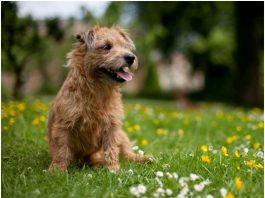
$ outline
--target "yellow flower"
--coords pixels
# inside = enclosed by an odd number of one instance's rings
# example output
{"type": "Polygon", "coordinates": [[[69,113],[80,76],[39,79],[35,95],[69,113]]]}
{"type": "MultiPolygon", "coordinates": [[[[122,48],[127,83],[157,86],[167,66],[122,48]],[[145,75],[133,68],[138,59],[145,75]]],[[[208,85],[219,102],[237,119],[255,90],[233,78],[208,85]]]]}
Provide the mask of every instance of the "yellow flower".
{"type": "Polygon", "coordinates": [[[178,113],[179,112],[172,112],[172,117],[175,118],[177,117],[178,113]]]}
{"type": "Polygon", "coordinates": [[[2,115],[1,119],[8,117],[8,115],[7,111],[3,110],[2,111],[2,115]]]}
{"type": "Polygon", "coordinates": [[[18,114],[14,111],[16,110],[11,109],[13,110],[10,110],[10,115],[12,116],[16,116],[18,114]]]}
{"type": "Polygon", "coordinates": [[[32,125],[38,125],[40,120],[39,121],[39,117],[35,117],[32,121],[32,125]]]}
{"type": "Polygon", "coordinates": [[[212,162],[211,161],[211,160],[208,155],[202,155],[201,158],[202,161],[208,163],[212,162]]]}
{"type": "Polygon", "coordinates": [[[138,125],[134,125],[134,129],[137,131],[141,130],[140,129],[140,125],[136,124],[138,125]]]}
{"type": "Polygon", "coordinates": [[[238,150],[235,150],[234,153],[234,154],[238,159],[240,156],[238,150]]]}
{"type": "Polygon", "coordinates": [[[237,126],[236,129],[237,132],[240,132],[241,131],[241,127],[237,126]]]}
{"type": "Polygon", "coordinates": [[[253,137],[250,135],[246,135],[245,138],[245,140],[249,140],[253,137]]]}
{"type": "Polygon", "coordinates": [[[157,134],[160,135],[164,135],[165,134],[165,130],[162,128],[158,128],[156,131],[157,134]]]}
{"type": "Polygon", "coordinates": [[[25,103],[21,102],[17,105],[18,110],[22,112],[25,110],[25,105],[26,107],[25,103]]]}
{"type": "Polygon", "coordinates": [[[202,145],[200,148],[203,152],[207,152],[208,150],[208,149],[207,145],[202,145]]]}
{"type": "Polygon", "coordinates": [[[127,129],[129,133],[133,131],[133,128],[132,127],[128,127],[128,129],[127,129]]]}
{"type": "Polygon", "coordinates": [[[149,143],[147,139],[142,139],[141,142],[142,145],[147,145],[149,143]]]}
{"type": "Polygon", "coordinates": [[[15,120],[13,119],[15,118],[10,118],[9,120],[9,124],[10,126],[14,125],[15,120]]]}
{"type": "Polygon", "coordinates": [[[253,167],[255,165],[255,161],[254,160],[250,160],[246,162],[246,165],[250,167],[253,167]]]}
{"type": "Polygon", "coordinates": [[[262,128],[260,129],[264,128],[264,122],[259,122],[258,124],[258,128],[262,128]]]}
{"type": "Polygon", "coordinates": [[[221,150],[222,150],[224,156],[228,156],[227,149],[225,146],[222,146],[221,150]]]}
{"type": "Polygon", "coordinates": [[[39,118],[39,119],[41,122],[45,122],[46,118],[45,120],[45,116],[41,115],[39,118]]]}
{"type": "Polygon", "coordinates": [[[3,129],[4,131],[8,131],[9,130],[8,126],[4,126],[3,129]]]}
{"type": "Polygon", "coordinates": [[[238,191],[240,191],[241,190],[243,186],[243,182],[240,177],[236,177],[235,180],[235,186],[238,191]]]}
{"type": "Polygon", "coordinates": [[[258,163],[259,164],[255,164],[254,167],[257,169],[263,169],[264,167],[262,164],[258,163]]]}
{"type": "Polygon", "coordinates": [[[261,144],[257,142],[258,143],[256,143],[253,145],[254,149],[258,150],[260,148],[261,144]]]}
{"type": "Polygon", "coordinates": [[[261,109],[257,108],[253,108],[251,111],[256,114],[259,114],[263,111],[261,109]]]}
{"type": "Polygon", "coordinates": [[[217,110],[216,115],[218,118],[221,118],[225,115],[224,114],[222,111],[218,111],[217,110]]]}
{"type": "Polygon", "coordinates": [[[47,109],[47,105],[39,100],[38,100],[34,101],[34,102],[32,106],[34,110],[41,111],[46,111],[47,109]]]}
{"type": "Polygon", "coordinates": [[[178,132],[178,134],[181,138],[184,134],[184,130],[183,129],[179,129],[178,132]]]}
{"type": "Polygon", "coordinates": [[[226,144],[231,144],[236,140],[238,139],[238,136],[234,135],[232,136],[227,137],[226,142],[228,143],[226,144]]]}
{"type": "Polygon", "coordinates": [[[233,193],[229,193],[225,195],[224,198],[234,198],[235,196],[234,197],[233,193]]]}

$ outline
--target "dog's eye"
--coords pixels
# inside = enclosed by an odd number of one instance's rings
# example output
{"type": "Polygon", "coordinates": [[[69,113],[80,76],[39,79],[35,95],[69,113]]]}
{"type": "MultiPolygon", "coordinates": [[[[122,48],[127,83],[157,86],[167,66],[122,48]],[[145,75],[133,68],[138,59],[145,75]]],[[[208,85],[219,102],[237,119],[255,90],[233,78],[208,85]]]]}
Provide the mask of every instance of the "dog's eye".
{"type": "Polygon", "coordinates": [[[100,48],[107,51],[109,50],[113,47],[112,46],[110,43],[109,43],[105,44],[105,45],[100,48]]]}

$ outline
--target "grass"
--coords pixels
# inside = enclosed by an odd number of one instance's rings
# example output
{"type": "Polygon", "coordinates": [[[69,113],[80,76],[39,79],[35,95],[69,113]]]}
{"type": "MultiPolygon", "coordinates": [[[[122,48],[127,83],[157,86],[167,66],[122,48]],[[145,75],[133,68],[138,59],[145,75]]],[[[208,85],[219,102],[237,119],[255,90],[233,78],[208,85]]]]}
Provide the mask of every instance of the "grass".
{"type": "Polygon", "coordinates": [[[53,173],[46,172],[50,161],[48,154],[45,131],[46,119],[49,106],[48,102],[38,101],[16,102],[2,102],[2,173],[1,177],[2,191],[2,197],[103,197],[133,197],[133,187],[143,184],[146,188],[146,192],[140,195],[145,197],[163,196],[163,192],[156,193],[160,186],[155,178],[157,171],[163,172],[164,176],[158,179],[163,183],[163,189],[171,189],[173,193],[170,197],[176,197],[183,188],[180,183],[181,177],[189,177],[191,173],[198,175],[199,179],[195,181],[188,180],[184,186],[188,187],[187,197],[205,197],[210,194],[216,197],[221,197],[220,189],[224,187],[227,191],[226,197],[263,197],[264,172],[263,163],[263,157],[257,155],[263,155],[264,123],[262,110],[256,108],[247,110],[218,104],[201,104],[199,109],[191,110],[180,110],[174,102],[151,101],[145,100],[125,100],[125,107],[126,115],[123,126],[131,140],[135,140],[138,147],[146,153],[151,154],[156,158],[152,164],[138,164],[127,162],[121,159],[121,170],[116,174],[111,173],[105,168],[94,171],[88,166],[71,165],[68,172],[62,173],[57,172],[53,173]],[[193,186],[208,179],[211,183],[198,193],[193,186]],[[173,173],[178,173],[178,179],[170,178],[173,173]],[[236,177],[239,181],[235,182],[236,177]]]}

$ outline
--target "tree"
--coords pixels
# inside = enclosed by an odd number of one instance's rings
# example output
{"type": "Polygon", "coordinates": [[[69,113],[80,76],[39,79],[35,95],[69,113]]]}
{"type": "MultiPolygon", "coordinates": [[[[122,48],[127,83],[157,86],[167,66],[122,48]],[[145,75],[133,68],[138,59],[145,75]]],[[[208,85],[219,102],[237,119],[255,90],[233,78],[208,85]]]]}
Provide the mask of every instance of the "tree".
{"type": "Polygon", "coordinates": [[[260,67],[264,64],[260,62],[260,56],[264,50],[263,46],[264,42],[264,2],[236,2],[236,33],[237,45],[235,57],[237,62],[236,66],[237,66],[236,70],[237,72],[236,85],[235,89],[239,91],[236,97],[236,101],[243,104],[252,105],[257,105],[263,103],[262,99],[260,78],[259,74],[261,70],[260,67]]]}
{"type": "Polygon", "coordinates": [[[54,18],[49,18],[45,20],[45,24],[47,28],[47,35],[53,38],[58,42],[62,40],[64,36],[64,33],[63,28],[60,27],[60,19],[57,17],[52,17],[54,18]]]}
{"type": "Polygon", "coordinates": [[[16,99],[21,96],[21,90],[23,83],[23,79],[22,75],[26,65],[35,53],[40,52],[41,41],[40,37],[38,33],[38,26],[36,22],[29,16],[20,19],[17,15],[17,6],[15,2],[3,2],[1,15],[2,19],[1,27],[2,31],[2,69],[12,71],[15,73],[15,84],[13,88],[13,95],[16,99]]]}

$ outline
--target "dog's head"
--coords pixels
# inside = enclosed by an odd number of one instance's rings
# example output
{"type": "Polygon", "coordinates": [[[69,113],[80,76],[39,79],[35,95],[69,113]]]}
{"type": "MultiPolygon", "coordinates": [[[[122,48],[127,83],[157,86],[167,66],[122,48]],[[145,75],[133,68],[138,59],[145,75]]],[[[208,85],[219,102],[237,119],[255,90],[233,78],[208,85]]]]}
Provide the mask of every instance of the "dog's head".
{"type": "Polygon", "coordinates": [[[121,83],[120,82],[130,81],[133,76],[133,71],[137,70],[138,64],[137,58],[134,53],[135,47],[127,32],[117,26],[112,28],[100,27],[97,26],[92,29],[85,32],[80,33],[76,34],[76,38],[81,45],[81,46],[85,47],[86,53],[85,51],[84,64],[85,70],[89,71],[94,77],[103,79],[108,81],[121,83]]]}

